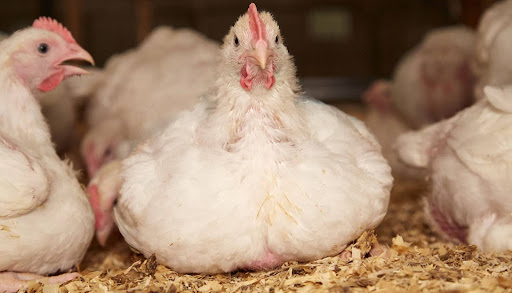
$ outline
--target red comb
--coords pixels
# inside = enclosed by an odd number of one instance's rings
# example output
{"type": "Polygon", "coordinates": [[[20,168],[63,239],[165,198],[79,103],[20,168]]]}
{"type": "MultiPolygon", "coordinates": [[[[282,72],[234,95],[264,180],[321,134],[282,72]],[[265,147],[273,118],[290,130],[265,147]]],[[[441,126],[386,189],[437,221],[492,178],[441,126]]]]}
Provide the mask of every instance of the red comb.
{"type": "Polygon", "coordinates": [[[73,37],[69,31],[68,29],[67,29],[61,24],[55,20],[48,17],[40,17],[34,21],[32,26],[35,28],[51,31],[57,33],[69,43],[76,43],[75,39],[73,37]]]}
{"type": "Polygon", "coordinates": [[[249,17],[249,21],[250,29],[253,35],[253,41],[262,40],[266,40],[265,27],[264,23],[263,22],[260,17],[255,4],[251,3],[248,10],[249,17]]]}

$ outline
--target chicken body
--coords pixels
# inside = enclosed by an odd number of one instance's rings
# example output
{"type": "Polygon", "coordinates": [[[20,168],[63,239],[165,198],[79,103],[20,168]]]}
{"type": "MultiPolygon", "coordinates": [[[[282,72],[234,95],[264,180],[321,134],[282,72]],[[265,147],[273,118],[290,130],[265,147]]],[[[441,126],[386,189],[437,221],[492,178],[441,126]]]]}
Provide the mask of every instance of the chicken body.
{"type": "Polygon", "coordinates": [[[476,50],[475,57],[473,61],[473,70],[478,77],[478,82],[475,88],[475,95],[479,100],[483,95],[483,88],[488,85],[495,86],[504,86],[512,83],[512,66],[509,61],[512,48],[512,1],[508,0],[498,2],[485,11],[481,19],[478,28],[476,38],[476,50]]]}
{"type": "Polygon", "coordinates": [[[219,45],[194,31],[186,29],[174,29],[167,27],[159,27],[137,48],[111,58],[101,75],[104,79],[97,84],[87,114],[89,130],[82,143],[82,154],[87,164],[90,177],[105,163],[113,159],[121,159],[127,156],[133,146],[165,127],[180,111],[191,108],[198,102],[201,95],[207,92],[214,82],[215,66],[219,50],[219,45]]]}
{"type": "Polygon", "coordinates": [[[363,97],[369,106],[369,112],[365,121],[371,131],[375,134],[383,149],[383,153],[390,163],[394,174],[401,177],[424,177],[424,172],[406,166],[399,161],[392,147],[398,135],[410,130],[418,129],[424,126],[449,117],[473,103],[473,90],[475,79],[470,69],[475,43],[474,33],[469,29],[462,27],[449,27],[435,30],[426,35],[423,41],[403,58],[398,64],[392,81],[378,81],[369,88],[363,97]]]}
{"type": "Polygon", "coordinates": [[[215,273],[232,271],[238,269],[268,269],[287,261],[306,261],[337,254],[365,230],[376,227],[386,214],[392,180],[389,166],[381,154],[379,144],[360,121],[318,101],[299,97],[295,67],[282,41],[278,26],[269,13],[258,14],[255,5],[251,4],[248,13],[240,17],[224,40],[214,92],[191,111],[182,112],[176,120],[160,134],[139,146],[135,152],[122,162],[122,179],[120,197],[114,211],[118,227],[128,243],[147,256],[155,253],[158,261],[180,272],[215,273]]]}
{"type": "Polygon", "coordinates": [[[397,141],[397,148],[400,158],[412,166],[429,169],[432,192],[425,201],[425,212],[432,228],[443,236],[453,241],[474,244],[487,251],[503,251],[512,249],[512,205],[509,199],[512,188],[511,178],[512,148],[509,138],[512,133],[512,87],[502,89],[485,87],[485,99],[449,119],[442,121],[418,131],[404,134],[397,141]]]}
{"type": "MultiPolygon", "coordinates": [[[[54,21],[43,18],[36,21],[33,27],[15,33],[6,40],[0,43],[0,82],[2,105],[0,109],[0,157],[2,162],[0,169],[0,271],[27,272],[39,274],[47,274],[70,269],[82,260],[93,234],[94,220],[92,211],[84,192],[77,180],[71,166],[59,159],[53,147],[48,127],[34,93],[52,90],[63,79],[69,76],[86,73],[83,69],[60,64],[67,60],[81,59],[92,62],[91,56],[76,44],[67,30],[54,21]]],[[[16,291],[20,285],[21,280],[9,279],[14,273],[0,274],[0,291],[16,291]]],[[[32,279],[38,275],[28,274],[32,279]]]]}

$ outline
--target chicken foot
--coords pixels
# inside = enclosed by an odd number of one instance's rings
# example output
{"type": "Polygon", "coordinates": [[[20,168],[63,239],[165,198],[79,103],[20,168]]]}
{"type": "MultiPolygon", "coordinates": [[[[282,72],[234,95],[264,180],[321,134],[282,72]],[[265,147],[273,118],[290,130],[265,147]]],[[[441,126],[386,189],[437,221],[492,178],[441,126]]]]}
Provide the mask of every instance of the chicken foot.
{"type": "Polygon", "coordinates": [[[26,287],[30,281],[37,280],[44,284],[53,284],[66,282],[70,280],[75,279],[81,275],[78,273],[67,273],[59,275],[48,277],[36,274],[29,273],[7,272],[2,272],[0,275],[0,292],[15,292],[26,287]]]}

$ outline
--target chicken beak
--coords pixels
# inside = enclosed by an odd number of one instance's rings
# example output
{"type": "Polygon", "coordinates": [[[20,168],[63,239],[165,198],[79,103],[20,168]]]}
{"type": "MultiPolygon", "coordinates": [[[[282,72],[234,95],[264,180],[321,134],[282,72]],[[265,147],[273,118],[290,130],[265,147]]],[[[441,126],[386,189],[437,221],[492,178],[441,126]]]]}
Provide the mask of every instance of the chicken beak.
{"type": "Polygon", "coordinates": [[[66,77],[77,75],[81,75],[88,74],[88,71],[73,64],[63,64],[71,61],[83,61],[88,63],[94,66],[95,62],[91,55],[77,44],[73,43],[68,46],[69,54],[66,54],[63,59],[59,62],[58,66],[64,69],[63,73],[65,78],[66,77]]]}
{"type": "Polygon", "coordinates": [[[262,40],[258,40],[254,46],[254,49],[249,55],[256,60],[258,65],[264,70],[266,69],[268,61],[271,55],[272,55],[270,49],[269,51],[267,42],[262,40]]]}

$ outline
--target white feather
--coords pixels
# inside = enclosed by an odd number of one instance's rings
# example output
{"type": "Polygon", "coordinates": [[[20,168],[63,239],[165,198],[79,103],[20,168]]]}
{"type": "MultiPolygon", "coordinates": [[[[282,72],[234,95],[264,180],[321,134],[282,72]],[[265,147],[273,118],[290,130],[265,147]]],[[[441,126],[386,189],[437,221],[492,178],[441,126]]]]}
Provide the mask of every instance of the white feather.
{"type": "Polygon", "coordinates": [[[512,113],[493,106],[499,100],[507,110],[512,97],[510,86],[504,89],[486,88],[488,98],[461,112],[453,118],[428,127],[416,133],[406,134],[399,139],[398,150],[400,154],[416,154],[428,158],[429,164],[425,165],[431,174],[432,190],[430,201],[438,207],[441,213],[454,220],[459,226],[468,228],[467,241],[480,246],[482,250],[501,250],[512,249],[510,234],[507,229],[512,229],[512,225],[508,219],[512,210],[512,205],[509,199],[512,188],[512,144],[509,138],[512,136],[512,113]],[[492,214],[496,221],[486,220],[492,214]]]}
{"type": "Polygon", "coordinates": [[[53,147],[48,127],[41,113],[40,107],[33,95],[12,72],[7,63],[12,47],[19,46],[19,41],[42,33],[44,31],[27,29],[0,43],[0,82],[2,106],[0,110],[0,136],[2,140],[0,147],[0,156],[2,163],[0,170],[0,201],[2,206],[0,220],[0,271],[13,271],[46,274],[68,269],[81,261],[93,235],[94,227],[93,214],[83,190],[77,180],[72,168],[65,162],[60,160],[53,147]]]}

